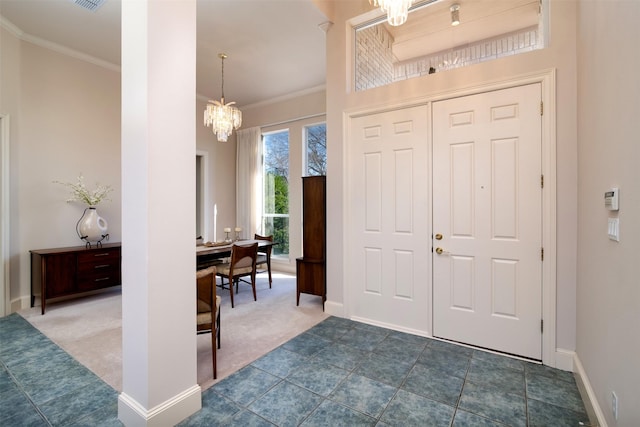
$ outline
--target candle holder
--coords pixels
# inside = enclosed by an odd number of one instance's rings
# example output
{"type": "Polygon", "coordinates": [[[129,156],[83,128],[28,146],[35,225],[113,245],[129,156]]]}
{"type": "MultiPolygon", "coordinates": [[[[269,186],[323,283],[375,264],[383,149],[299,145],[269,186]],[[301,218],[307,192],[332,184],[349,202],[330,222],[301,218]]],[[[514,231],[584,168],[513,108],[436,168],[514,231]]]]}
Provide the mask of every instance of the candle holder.
{"type": "Polygon", "coordinates": [[[231,240],[229,234],[231,231],[231,229],[229,228],[224,228],[225,236],[225,242],[227,243],[231,242],[231,240]]]}
{"type": "Polygon", "coordinates": [[[239,227],[236,227],[235,230],[235,241],[241,240],[240,239],[240,232],[243,230],[239,227]]]}

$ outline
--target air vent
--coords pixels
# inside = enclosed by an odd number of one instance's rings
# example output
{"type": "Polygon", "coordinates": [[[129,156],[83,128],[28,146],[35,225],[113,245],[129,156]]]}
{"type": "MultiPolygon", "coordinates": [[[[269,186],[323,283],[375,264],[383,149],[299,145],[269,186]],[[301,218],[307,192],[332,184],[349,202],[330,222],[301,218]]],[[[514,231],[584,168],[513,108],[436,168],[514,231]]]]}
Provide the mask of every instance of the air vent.
{"type": "Polygon", "coordinates": [[[94,12],[102,6],[102,4],[107,0],[70,0],[74,3],[90,11],[94,12]]]}

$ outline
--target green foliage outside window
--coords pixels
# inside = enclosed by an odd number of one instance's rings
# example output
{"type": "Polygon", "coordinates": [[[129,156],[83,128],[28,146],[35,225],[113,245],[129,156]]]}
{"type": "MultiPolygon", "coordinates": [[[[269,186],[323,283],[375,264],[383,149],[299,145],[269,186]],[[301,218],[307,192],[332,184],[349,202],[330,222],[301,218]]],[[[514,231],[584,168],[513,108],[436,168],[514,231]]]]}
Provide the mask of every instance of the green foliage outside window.
{"type": "Polygon", "coordinates": [[[289,252],[289,138],[288,131],[267,134],[263,135],[264,146],[264,170],[263,231],[264,235],[274,235],[274,240],[279,244],[273,248],[273,256],[287,256],[289,252]]]}
{"type": "Polygon", "coordinates": [[[265,177],[265,187],[270,191],[265,191],[265,199],[264,203],[265,207],[269,207],[268,212],[265,211],[263,218],[264,223],[263,227],[265,235],[274,235],[274,241],[280,243],[273,250],[273,255],[285,255],[289,253],[289,217],[288,219],[289,207],[288,199],[289,197],[287,176],[277,175],[273,173],[268,173],[265,177]]]}

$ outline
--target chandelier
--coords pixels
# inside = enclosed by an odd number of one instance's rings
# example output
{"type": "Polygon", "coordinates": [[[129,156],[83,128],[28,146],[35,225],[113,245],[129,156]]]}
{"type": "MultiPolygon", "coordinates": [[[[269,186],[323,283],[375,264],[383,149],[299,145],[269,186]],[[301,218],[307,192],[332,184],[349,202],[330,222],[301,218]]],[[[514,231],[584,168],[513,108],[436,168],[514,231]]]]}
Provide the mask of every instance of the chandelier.
{"type": "Polygon", "coordinates": [[[238,108],[234,106],[235,102],[225,104],[224,91],[224,61],[228,56],[222,52],[218,56],[222,62],[222,92],[221,101],[209,100],[204,115],[204,126],[212,126],[212,131],[216,136],[218,141],[225,142],[234,129],[238,129],[241,125],[242,119],[242,113],[238,108]]]}
{"type": "Polygon", "coordinates": [[[408,15],[408,10],[414,0],[369,0],[370,4],[376,7],[380,7],[382,11],[386,12],[388,23],[392,26],[399,26],[406,22],[408,15]]]}

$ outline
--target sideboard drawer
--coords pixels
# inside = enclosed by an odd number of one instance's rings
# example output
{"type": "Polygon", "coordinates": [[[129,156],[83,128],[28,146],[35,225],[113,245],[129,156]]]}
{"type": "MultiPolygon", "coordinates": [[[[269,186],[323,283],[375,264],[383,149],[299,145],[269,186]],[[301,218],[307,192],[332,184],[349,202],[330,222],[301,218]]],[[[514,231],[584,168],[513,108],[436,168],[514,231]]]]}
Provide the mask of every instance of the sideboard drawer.
{"type": "Polygon", "coordinates": [[[120,248],[99,248],[90,252],[81,252],[77,254],[77,291],[82,292],[118,285],[121,281],[120,267],[121,263],[121,252],[120,248]]]}
{"type": "Polygon", "coordinates": [[[112,269],[107,271],[102,271],[94,273],[87,273],[83,275],[79,275],[77,281],[77,288],[79,292],[89,291],[117,285],[121,284],[120,271],[116,269],[112,269]]]}
{"type": "Polygon", "coordinates": [[[115,258],[101,258],[85,262],[78,261],[77,270],[79,279],[88,274],[90,275],[93,274],[112,270],[119,269],[120,265],[120,257],[115,258]]]}
{"type": "Polygon", "coordinates": [[[79,267],[89,265],[96,265],[111,262],[120,262],[121,252],[120,248],[112,248],[110,249],[100,249],[94,250],[90,252],[82,252],[77,254],[78,263],[79,267]]]}

